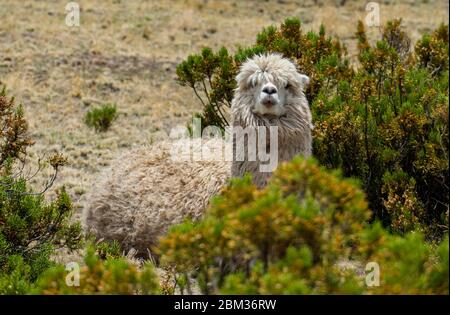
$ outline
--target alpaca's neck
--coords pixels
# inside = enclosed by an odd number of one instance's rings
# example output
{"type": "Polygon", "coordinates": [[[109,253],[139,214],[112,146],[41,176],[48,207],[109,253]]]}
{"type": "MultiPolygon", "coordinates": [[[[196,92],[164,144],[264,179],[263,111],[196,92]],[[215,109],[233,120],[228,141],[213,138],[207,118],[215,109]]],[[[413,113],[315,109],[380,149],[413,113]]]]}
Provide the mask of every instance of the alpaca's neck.
{"type": "Polygon", "coordinates": [[[252,175],[254,183],[259,187],[264,187],[270,177],[273,170],[277,167],[279,163],[290,160],[297,155],[311,156],[311,134],[309,126],[306,128],[288,128],[278,121],[278,122],[271,126],[276,128],[276,132],[270,133],[269,126],[261,126],[249,127],[242,126],[242,121],[234,121],[233,128],[233,148],[232,177],[242,177],[246,172],[252,175]],[[265,138],[261,138],[264,132],[258,132],[258,128],[266,129],[265,138]],[[247,140],[252,138],[252,142],[247,140]],[[237,153],[241,149],[241,154],[237,153]]]}

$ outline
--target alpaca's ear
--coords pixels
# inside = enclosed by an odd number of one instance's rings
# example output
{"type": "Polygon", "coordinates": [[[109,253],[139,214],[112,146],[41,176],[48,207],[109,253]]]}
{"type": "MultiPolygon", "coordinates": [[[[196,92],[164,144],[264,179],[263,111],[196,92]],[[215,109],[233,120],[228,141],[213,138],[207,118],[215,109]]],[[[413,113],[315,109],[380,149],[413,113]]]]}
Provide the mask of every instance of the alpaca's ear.
{"type": "Polygon", "coordinates": [[[310,82],[310,78],[306,75],[302,74],[300,74],[300,81],[302,85],[303,90],[304,90],[308,87],[310,82]]]}

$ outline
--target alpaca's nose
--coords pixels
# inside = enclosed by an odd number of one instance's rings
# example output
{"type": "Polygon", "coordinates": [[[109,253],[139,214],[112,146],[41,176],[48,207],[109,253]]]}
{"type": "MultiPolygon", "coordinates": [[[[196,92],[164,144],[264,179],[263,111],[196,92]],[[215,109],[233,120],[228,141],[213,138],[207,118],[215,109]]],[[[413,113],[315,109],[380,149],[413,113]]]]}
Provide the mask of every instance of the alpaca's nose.
{"type": "Polygon", "coordinates": [[[268,85],[264,87],[262,91],[267,94],[269,95],[277,93],[277,88],[275,86],[271,85],[268,85]]]}

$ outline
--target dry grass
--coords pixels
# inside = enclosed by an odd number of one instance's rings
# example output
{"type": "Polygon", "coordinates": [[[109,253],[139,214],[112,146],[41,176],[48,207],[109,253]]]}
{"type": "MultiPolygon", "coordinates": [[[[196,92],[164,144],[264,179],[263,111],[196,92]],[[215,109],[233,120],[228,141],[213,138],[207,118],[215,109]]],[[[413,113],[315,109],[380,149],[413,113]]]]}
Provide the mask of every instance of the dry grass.
{"type": "MultiPolygon", "coordinates": [[[[79,1],[82,9],[80,28],[71,28],[65,25],[65,1],[30,1],[0,0],[0,80],[25,108],[33,138],[37,141],[31,151],[35,156],[59,150],[69,157],[70,165],[63,170],[55,186],[66,185],[78,208],[82,206],[84,192],[88,191],[96,177],[115,155],[132,146],[149,143],[177,124],[185,124],[193,112],[201,110],[190,90],[178,86],[175,81],[175,66],[190,53],[196,52],[203,46],[219,47],[251,44],[262,27],[279,23],[289,16],[300,17],[306,29],[317,29],[322,22],[330,34],[339,36],[347,45],[351,55],[355,51],[354,32],[357,20],[365,17],[365,1],[348,0],[344,6],[336,6],[337,1],[298,1],[279,0],[275,1],[211,1],[203,0],[165,1],[113,0],[79,1]],[[111,129],[104,133],[96,133],[83,123],[84,114],[90,108],[105,103],[117,103],[119,115],[111,129]]],[[[381,5],[381,21],[401,17],[413,40],[448,19],[448,1],[384,0],[381,5]]],[[[374,28],[369,32],[372,39],[379,37],[379,30],[374,28]]],[[[45,178],[47,172],[42,172],[40,179],[45,178]]]]}

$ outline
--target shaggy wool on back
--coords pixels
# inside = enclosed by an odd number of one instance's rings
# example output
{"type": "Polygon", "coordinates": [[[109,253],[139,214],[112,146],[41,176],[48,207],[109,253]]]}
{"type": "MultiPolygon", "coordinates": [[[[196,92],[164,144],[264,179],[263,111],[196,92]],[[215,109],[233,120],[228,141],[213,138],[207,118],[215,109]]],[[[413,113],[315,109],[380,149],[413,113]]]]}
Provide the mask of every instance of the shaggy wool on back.
{"type": "MultiPolygon", "coordinates": [[[[211,196],[215,196],[225,184],[230,175],[231,162],[219,161],[172,161],[171,156],[172,144],[168,142],[159,142],[151,146],[138,148],[124,154],[113,161],[111,167],[104,172],[99,181],[87,197],[86,206],[83,212],[83,219],[86,231],[105,240],[117,240],[125,251],[136,249],[141,257],[152,251],[152,246],[156,245],[159,237],[165,234],[170,226],[180,223],[187,217],[197,219],[203,214],[211,196]]],[[[217,140],[217,145],[221,146],[223,141],[217,140]]]]}

